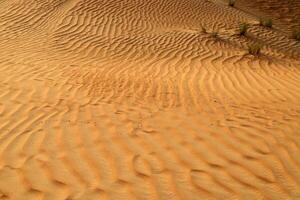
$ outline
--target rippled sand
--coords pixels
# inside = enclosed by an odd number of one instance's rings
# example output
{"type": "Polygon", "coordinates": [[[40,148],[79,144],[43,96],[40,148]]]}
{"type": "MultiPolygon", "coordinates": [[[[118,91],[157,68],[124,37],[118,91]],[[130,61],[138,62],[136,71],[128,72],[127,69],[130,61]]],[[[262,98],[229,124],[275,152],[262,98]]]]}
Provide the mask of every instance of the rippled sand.
{"type": "Polygon", "coordinates": [[[235,7],[229,7],[225,1],[215,0],[1,0],[0,6],[0,199],[83,199],[134,199],[143,200],[164,199],[168,200],[241,199],[255,200],[300,199],[300,43],[289,37],[290,29],[300,21],[300,1],[260,0],[239,0],[235,7]],[[247,45],[256,42],[263,43],[262,55],[258,57],[247,55],[247,45]],[[270,29],[259,26],[258,21],[259,16],[270,16],[274,21],[274,27],[270,29]],[[250,23],[249,32],[246,37],[236,35],[240,22],[250,23]],[[211,37],[214,31],[218,31],[218,38],[211,37]],[[207,33],[201,32],[201,25],[207,29],[207,33]]]}

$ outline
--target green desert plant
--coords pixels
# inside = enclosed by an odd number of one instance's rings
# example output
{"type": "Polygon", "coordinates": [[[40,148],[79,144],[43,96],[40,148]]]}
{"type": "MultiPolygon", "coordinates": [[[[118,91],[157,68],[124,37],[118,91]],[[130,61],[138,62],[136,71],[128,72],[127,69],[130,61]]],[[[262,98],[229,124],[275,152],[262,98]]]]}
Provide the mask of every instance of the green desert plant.
{"type": "Polygon", "coordinates": [[[235,0],[228,0],[228,6],[234,7],[235,3],[235,0]]]}
{"type": "Polygon", "coordinates": [[[300,41],[300,27],[297,27],[293,29],[292,32],[292,36],[291,37],[296,40],[300,41]]]}
{"type": "Polygon", "coordinates": [[[262,45],[258,43],[256,43],[248,45],[248,53],[252,55],[256,55],[255,56],[259,55],[261,51],[262,45]]]}
{"type": "Polygon", "coordinates": [[[259,22],[260,26],[269,27],[267,28],[272,28],[273,24],[273,22],[271,18],[260,18],[259,22]]]}
{"type": "Polygon", "coordinates": [[[245,35],[246,34],[249,27],[250,26],[246,23],[242,23],[241,25],[240,23],[239,31],[239,35],[245,35]]]}

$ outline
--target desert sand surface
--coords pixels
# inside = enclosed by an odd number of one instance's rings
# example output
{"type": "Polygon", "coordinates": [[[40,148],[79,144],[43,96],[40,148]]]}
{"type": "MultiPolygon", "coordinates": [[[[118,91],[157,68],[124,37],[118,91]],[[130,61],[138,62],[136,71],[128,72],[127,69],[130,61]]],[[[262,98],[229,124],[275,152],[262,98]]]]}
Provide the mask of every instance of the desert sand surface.
{"type": "Polygon", "coordinates": [[[300,22],[300,0],[239,0],[234,7],[227,6],[227,1],[217,0],[0,0],[0,199],[38,199],[53,200],[60,199],[167,200],[239,200],[277,200],[300,199],[300,42],[290,38],[289,34],[292,28],[300,22]],[[256,42],[263,43],[261,56],[247,55],[247,45],[256,42]],[[272,17],[274,24],[272,28],[260,27],[258,20],[260,16],[272,17]],[[247,35],[242,37],[236,34],[241,21],[250,25],[247,35]],[[218,32],[217,37],[212,37],[212,32],[218,32]],[[200,31],[205,26],[207,33],[200,31]]]}

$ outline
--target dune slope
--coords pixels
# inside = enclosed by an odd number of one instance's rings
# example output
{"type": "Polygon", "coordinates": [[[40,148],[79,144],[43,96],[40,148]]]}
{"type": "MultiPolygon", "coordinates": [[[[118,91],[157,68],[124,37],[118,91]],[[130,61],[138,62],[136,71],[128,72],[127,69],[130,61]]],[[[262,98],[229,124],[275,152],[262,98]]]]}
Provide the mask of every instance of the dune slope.
{"type": "MultiPolygon", "coordinates": [[[[76,0],[1,0],[0,6],[0,199],[190,199],[300,199],[300,43],[290,38],[287,31],[282,31],[282,27],[295,26],[295,22],[279,19],[272,29],[259,26],[257,20],[260,15],[273,16],[269,9],[284,8],[287,4],[276,3],[268,7],[266,1],[256,1],[263,5],[258,16],[254,2],[247,0],[239,1],[236,7],[228,7],[226,1],[210,0],[76,0]],[[255,57],[247,54],[247,45],[258,42],[263,44],[262,55],[255,57]],[[247,37],[236,35],[240,22],[246,22],[250,25],[247,37]],[[201,25],[207,29],[207,33],[201,32],[201,25]],[[218,32],[217,38],[212,36],[212,32],[218,32]]],[[[299,18],[299,13],[294,9],[287,17],[299,18]]],[[[293,8],[300,8],[300,1],[293,0],[293,8]]]]}

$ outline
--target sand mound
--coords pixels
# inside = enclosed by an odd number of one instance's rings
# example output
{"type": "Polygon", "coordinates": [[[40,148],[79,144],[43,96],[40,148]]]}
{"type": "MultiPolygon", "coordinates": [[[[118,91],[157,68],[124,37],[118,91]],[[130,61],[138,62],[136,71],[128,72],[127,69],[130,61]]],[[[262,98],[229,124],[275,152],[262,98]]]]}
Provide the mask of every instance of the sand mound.
{"type": "MultiPolygon", "coordinates": [[[[239,1],[235,7],[228,7],[226,1],[210,0],[49,0],[45,1],[29,0],[1,0],[0,6],[0,199],[187,199],[300,199],[300,43],[289,38],[288,32],[295,22],[291,20],[291,25],[280,18],[276,19],[272,29],[258,26],[257,18],[262,15],[274,17],[269,10],[285,9],[287,4],[280,1],[239,1]],[[254,57],[246,54],[248,43],[263,43],[262,56],[254,57]],[[236,35],[240,22],[248,22],[250,26],[247,38],[236,35]],[[207,33],[201,32],[201,25],[207,29],[207,33]],[[262,5],[258,15],[256,5],[262,5]],[[218,32],[217,38],[212,36],[212,32],[218,32]]],[[[292,10],[287,17],[298,19],[300,14],[292,10]]],[[[300,2],[295,0],[293,9],[299,8],[300,2]]]]}
{"type": "Polygon", "coordinates": [[[288,0],[284,1],[280,0],[251,0],[253,1],[247,0],[239,0],[237,4],[237,7],[247,12],[257,15],[261,17],[270,17],[276,22],[276,26],[283,32],[289,32],[292,28],[296,26],[300,26],[300,1],[298,0],[288,0]]]}

